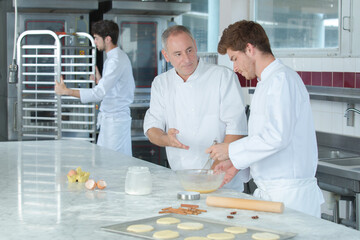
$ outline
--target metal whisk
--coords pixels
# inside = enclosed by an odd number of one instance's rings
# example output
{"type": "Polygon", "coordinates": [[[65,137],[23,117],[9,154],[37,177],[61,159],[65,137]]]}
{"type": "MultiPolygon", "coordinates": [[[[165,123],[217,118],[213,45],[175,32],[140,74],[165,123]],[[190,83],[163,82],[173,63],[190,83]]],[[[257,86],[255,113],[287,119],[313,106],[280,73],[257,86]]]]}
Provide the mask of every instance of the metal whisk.
{"type": "MultiPolygon", "coordinates": [[[[211,168],[211,164],[212,158],[210,157],[210,153],[208,159],[206,163],[202,169],[210,169],[211,168]]],[[[214,140],[212,146],[217,144],[218,143],[217,140],[214,140]]]]}

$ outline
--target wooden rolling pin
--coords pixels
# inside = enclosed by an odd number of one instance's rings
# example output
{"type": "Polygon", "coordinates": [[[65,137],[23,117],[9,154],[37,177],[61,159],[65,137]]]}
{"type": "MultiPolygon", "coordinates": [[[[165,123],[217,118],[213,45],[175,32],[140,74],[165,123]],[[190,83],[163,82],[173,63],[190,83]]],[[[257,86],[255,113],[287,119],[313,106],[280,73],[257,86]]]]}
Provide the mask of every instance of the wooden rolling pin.
{"type": "Polygon", "coordinates": [[[249,210],[262,211],[267,212],[282,213],[284,209],[284,204],[281,202],[276,202],[259,200],[245,199],[236,198],[224,197],[212,196],[208,196],[206,200],[206,204],[209,206],[228,208],[232,208],[249,210]]]}

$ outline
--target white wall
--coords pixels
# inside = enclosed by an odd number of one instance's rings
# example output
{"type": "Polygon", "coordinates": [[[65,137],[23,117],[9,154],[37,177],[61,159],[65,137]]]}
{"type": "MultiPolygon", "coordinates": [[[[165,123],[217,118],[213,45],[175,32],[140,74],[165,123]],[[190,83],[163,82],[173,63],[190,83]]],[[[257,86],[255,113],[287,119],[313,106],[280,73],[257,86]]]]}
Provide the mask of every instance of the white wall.
{"type": "MultiPolygon", "coordinates": [[[[315,100],[311,100],[314,120],[316,130],[319,131],[344,135],[360,137],[360,114],[355,114],[354,119],[354,126],[347,126],[347,120],[344,116],[347,107],[347,103],[315,100]]],[[[285,64],[297,71],[307,71],[314,72],[312,71],[327,72],[360,72],[360,58],[352,58],[348,57],[346,58],[280,58],[285,64]]],[[[360,104],[355,104],[355,108],[360,109],[360,104]]]]}

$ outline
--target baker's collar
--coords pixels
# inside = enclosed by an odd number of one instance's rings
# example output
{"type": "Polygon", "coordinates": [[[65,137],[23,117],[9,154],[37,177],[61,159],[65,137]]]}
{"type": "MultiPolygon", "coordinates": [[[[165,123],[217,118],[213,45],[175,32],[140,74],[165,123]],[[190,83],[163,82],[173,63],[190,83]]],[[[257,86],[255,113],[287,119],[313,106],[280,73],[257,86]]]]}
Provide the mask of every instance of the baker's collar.
{"type": "Polygon", "coordinates": [[[112,49],[105,54],[107,55],[105,56],[110,57],[116,54],[116,51],[118,47],[116,47],[112,49]]]}
{"type": "Polygon", "coordinates": [[[193,81],[199,77],[202,72],[202,70],[204,67],[204,63],[201,58],[198,58],[198,64],[195,70],[189,77],[186,82],[193,81]]]}
{"type": "Polygon", "coordinates": [[[262,71],[261,76],[261,80],[258,82],[262,82],[266,80],[267,78],[268,80],[269,75],[271,75],[273,71],[276,67],[277,65],[281,63],[281,61],[277,59],[276,59],[272,62],[262,71]]]}

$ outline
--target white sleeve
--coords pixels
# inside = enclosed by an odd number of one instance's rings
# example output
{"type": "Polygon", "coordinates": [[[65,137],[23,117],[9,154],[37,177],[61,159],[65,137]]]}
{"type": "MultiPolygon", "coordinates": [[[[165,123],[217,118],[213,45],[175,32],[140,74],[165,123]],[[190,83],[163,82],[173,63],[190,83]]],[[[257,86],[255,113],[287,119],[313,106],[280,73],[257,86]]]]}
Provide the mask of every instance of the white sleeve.
{"type": "Polygon", "coordinates": [[[237,78],[236,74],[231,71],[227,71],[226,74],[223,74],[223,79],[222,80],[220,89],[221,93],[220,117],[221,121],[226,122],[226,135],[247,135],[247,121],[245,112],[245,108],[243,100],[242,91],[240,84],[237,78]]]}
{"type": "Polygon", "coordinates": [[[155,127],[156,128],[163,129],[161,130],[166,131],[165,127],[166,123],[165,112],[165,105],[162,86],[161,85],[160,80],[157,76],[152,83],[151,92],[150,107],[147,111],[145,115],[143,128],[145,136],[147,136],[147,131],[151,128],[155,127]]]}
{"type": "MultiPolygon", "coordinates": [[[[264,103],[263,109],[265,117],[263,127],[258,131],[258,134],[240,139],[234,142],[230,143],[229,150],[229,156],[234,166],[238,169],[244,169],[248,167],[253,163],[259,161],[280,151],[288,145],[292,139],[296,121],[296,115],[295,96],[292,96],[289,84],[288,83],[289,79],[287,79],[282,75],[274,79],[272,86],[267,90],[264,103]]],[[[256,122],[256,115],[251,116],[251,120],[256,122]]],[[[252,111],[251,114],[257,114],[252,111]]],[[[255,95],[253,100],[255,100],[255,95]]]]}
{"type": "Polygon", "coordinates": [[[98,84],[94,88],[88,89],[80,89],[80,99],[82,103],[95,102],[100,102],[104,97],[109,90],[113,88],[118,80],[121,79],[125,69],[121,63],[120,65],[118,59],[109,59],[106,63],[106,69],[107,70],[103,71],[103,75],[98,84]]]}

